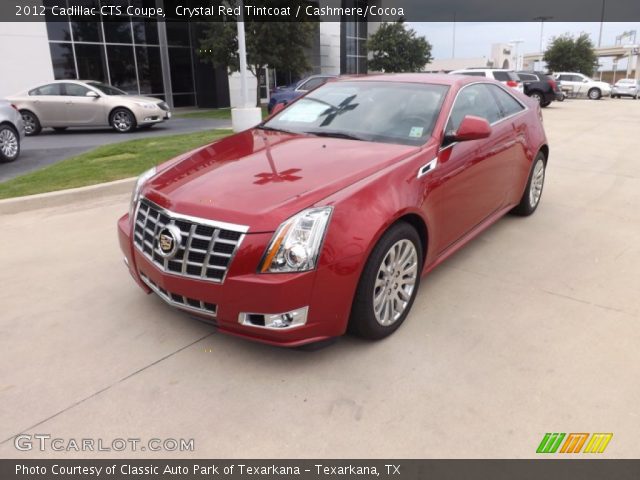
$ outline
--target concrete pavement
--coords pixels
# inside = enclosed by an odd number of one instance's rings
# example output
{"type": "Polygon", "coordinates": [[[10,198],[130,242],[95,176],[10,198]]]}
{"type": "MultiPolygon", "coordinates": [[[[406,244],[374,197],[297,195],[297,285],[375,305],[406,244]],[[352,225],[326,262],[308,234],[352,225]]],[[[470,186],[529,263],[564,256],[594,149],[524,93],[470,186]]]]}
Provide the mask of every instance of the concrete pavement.
{"type": "Polygon", "coordinates": [[[129,277],[122,262],[115,235],[115,220],[127,210],[128,194],[0,217],[4,249],[0,271],[0,457],[98,458],[167,456],[150,452],[17,452],[12,442],[16,433],[43,433],[65,439],[100,438],[109,444],[114,438],[194,438],[195,452],[171,452],[170,457],[219,458],[282,457],[517,458],[532,457],[545,432],[614,432],[603,458],[639,458],[640,420],[640,182],[639,144],[640,102],[570,100],[543,111],[552,153],[540,209],[531,218],[506,217],[424,279],[412,312],[401,329],[383,342],[369,343],[346,337],[333,346],[312,353],[272,348],[216,333],[212,328],[166,306],[158,297],[144,295],[129,277]]]}
{"type": "Polygon", "coordinates": [[[169,121],[156,125],[150,129],[137,130],[128,134],[119,134],[109,127],[101,128],[71,129],[58,133],[50,129],[45,129],[37,136],[25,138],[22,143],[20,157],[14,162],[7,164],[0,164],[0,182],[19,176],[103,145],[121,142],[154,136],[160,136],[173,135],[222,128],[231,128],[231,120],[178,118],[173,118],[169,121]]]}

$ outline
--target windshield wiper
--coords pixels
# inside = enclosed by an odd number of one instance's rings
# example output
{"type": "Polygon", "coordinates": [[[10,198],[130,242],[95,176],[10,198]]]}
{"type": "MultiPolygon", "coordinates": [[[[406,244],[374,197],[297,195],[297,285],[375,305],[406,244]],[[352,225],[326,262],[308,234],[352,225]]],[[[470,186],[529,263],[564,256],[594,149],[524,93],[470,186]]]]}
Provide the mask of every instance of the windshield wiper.
{"type": "Polygon", "coordinates": [[[361,141],[368,141],[364,138],[353,134],[333,131],[307,131],[303,133],[305,133],[317,136],[323,137],[340,138],[361,141]]]}
{"type": "Polygon", "coordinates": [[[254,128],[269,131],[273,131],[286,133],[291,134],[297,134],[297,132],[292,131],[284,129],[263,125],[258,125],[254,128]]]}

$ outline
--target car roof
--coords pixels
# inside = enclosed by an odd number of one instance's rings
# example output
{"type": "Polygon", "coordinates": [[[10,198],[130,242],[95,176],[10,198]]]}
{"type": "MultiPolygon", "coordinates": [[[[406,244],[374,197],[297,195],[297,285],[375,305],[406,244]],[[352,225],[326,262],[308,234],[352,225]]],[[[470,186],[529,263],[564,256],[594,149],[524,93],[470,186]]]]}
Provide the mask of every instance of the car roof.
{"type": "Polygon", "coordinates": [[[386,82],[430,84],[452,86],[460,86],[472,83],[484,82],[489,83],[498,83],[491,79],[461,75],[457,75],[434,73],[392,73],[388,74],[376,74],[352,76],[340,76],[337,81],[377,81],[386,82]]]}

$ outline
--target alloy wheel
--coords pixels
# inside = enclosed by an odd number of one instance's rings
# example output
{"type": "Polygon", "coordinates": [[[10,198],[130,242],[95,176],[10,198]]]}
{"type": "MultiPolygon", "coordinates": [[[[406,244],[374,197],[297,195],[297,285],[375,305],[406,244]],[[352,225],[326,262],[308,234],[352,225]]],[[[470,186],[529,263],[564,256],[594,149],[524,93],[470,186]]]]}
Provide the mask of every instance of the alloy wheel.
{"type": "Polygon", "coordinates": [[[0,150],[4,156],[8,159],[12,159],[16,157],[18,153],[19,149],[18,140],[15,133],[10,128],[6,128],[0,131],[0,150]]]}
{"type": "Polygon", "coordinates": [[[131,129],[132,125],[132,120],[131,116],[128,112],[124,111],[117,111],[113,116],[112,122],[114,127],[119,131],[125,132],[131,129]]]}
{"type": "Polygon", "coordinates": [[[534,167],[533,173],[530,184],[529,195],[529,202],[531,207],[535,207],[538,203],[541,196],[544,183],[545,171],[544,161],[539,158],[534,167]]]}
{"type": "Polygon", "coordinates": [[[390,326],[400,318],[406,309],[410,301],[416,284],[418,272],[418,255],[414,245],[410,240],[404,239],[393,244],[385,255],[377,273],[373,293],[373,308],[376,320],[381,326],[390,326]]]}
{"type": "Polygon", "coordinates": [[[35,132],[36,128],[36,121],[34,117],[31,113],[22,113],[22,118],[24,126],[25,132],[28,136],[29,135],[35,132]]]}

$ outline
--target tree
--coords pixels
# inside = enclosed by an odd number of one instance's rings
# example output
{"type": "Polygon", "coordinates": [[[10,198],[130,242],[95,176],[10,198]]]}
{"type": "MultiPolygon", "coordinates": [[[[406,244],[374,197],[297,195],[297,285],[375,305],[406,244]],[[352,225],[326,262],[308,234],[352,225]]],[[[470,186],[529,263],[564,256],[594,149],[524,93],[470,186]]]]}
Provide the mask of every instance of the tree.
{"type": "Polygon", "coordinates": [[[554,38],[550,46],[545,52],[543,59],[547,64],[550,71],[561,71],[578,72],[588,76],[592,75],[597,65],[598,58],[595,52],[593,43],[587,33],[582,33],[576,39],[569,33],[554,38]]]}
{"type": "MultiPolygon", "coordinates": [[[[311,70],[311,66],[306,55],[306,49],[310,48],[312,36],[316,25],[310,22],[262,22],[245,19],[245,29],[247,60],[247,68],[257,77],[259,87],[266,66],[279,70],[288,71],[295,75],[300,75],[311,70]]],[[[225,67],[232,71],[239,71],[239,63],[237,33],[237,25],[234,17],[224,21],[201,24],[203,35],[200,39],[200,54],[203,60],[212,64],[217,67],[225,67]]],[[[258,87],[256,97],[256,106],[260,104],[260,92],[258,87]]]]}
{"type": "Polygon", "coordinates": [[[391,23],[382,23],[379,28],[370,38],[368,42],[368,50],[374,55],[368,62],[369,69],[376,71],[391,72],[409,72],[422,71],[426,65],[432,60],[431,52],[432,46],[424,37],[418,37],[414,30],[406,27],[403,20],[391,23]]]}

